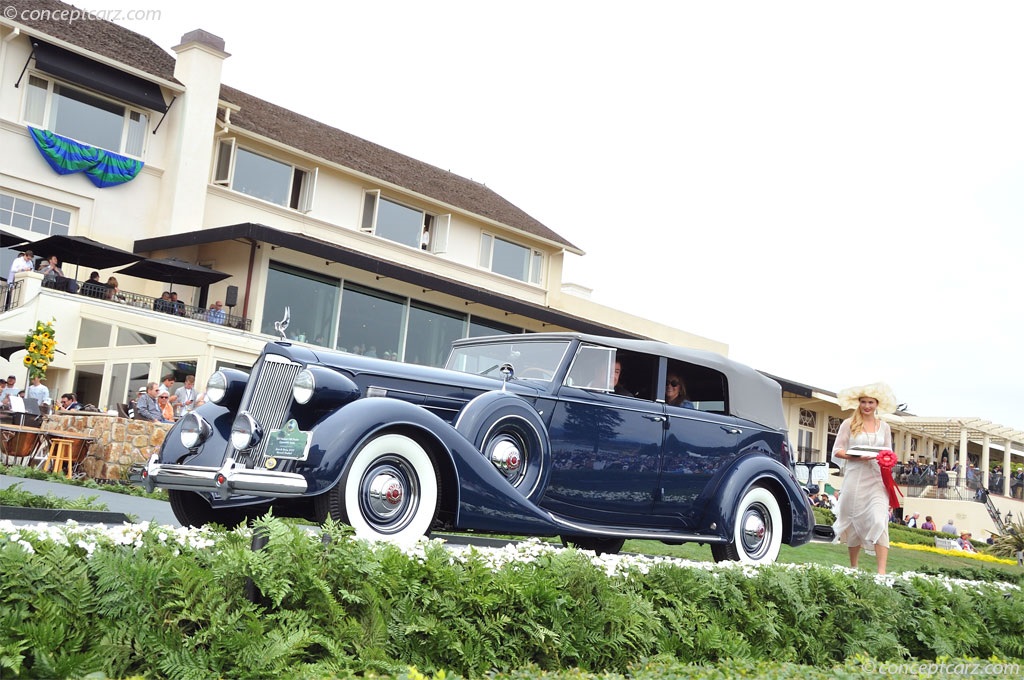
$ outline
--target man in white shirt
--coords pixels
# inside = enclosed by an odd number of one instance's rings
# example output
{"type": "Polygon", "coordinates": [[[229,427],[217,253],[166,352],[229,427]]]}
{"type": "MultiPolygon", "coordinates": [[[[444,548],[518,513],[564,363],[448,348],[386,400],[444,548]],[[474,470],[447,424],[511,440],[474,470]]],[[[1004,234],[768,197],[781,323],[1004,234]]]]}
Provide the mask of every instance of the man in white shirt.
{"type": "Polygon", "coordinates": [[[187,375],[185,379],[184,385],[176,390],[172,400],[179,414],[183,415],[186,414],[195,408],[196,391],[194,386],[195,380],[195,375],[187,375]]]}
{"type": "Polygon", "coordinates": [[[35,398],[40,405],[44,404],[49,405],[51,404],[50,394],[48,388],[42,384],[42,379],[38,376],[32,376],[31,384],[26,391],[26,398],[35,398]]]}
{"type": "Polygon", "coordinates": [[[10,396],[17,396],[20,390],[16,385],[17,378],[12,375],[7,378],[6,383],[3,383],[3,388],[0,392],[0,402],[7,403],[7,398],[10,396]]]}
{"type": "Polygon", "coordinates": [[[13,283],[18,272],[31,271],[34,269],[33,262],[33,252],[29,250],[19,254],[12,263],[7,280],[9,284],[13,283]]]}

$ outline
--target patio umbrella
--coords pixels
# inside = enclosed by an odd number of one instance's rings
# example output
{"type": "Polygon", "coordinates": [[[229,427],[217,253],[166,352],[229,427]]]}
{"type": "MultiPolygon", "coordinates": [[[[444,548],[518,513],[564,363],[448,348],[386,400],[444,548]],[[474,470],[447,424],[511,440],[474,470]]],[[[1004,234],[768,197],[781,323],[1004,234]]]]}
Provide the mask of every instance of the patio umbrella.
{"type": "Polygon", "coordinates": [[[0,248],[14,248],[26,244],[28,240],[20,236],[1,230],[0,231],[0,248]]]}
{"type": "Polygon", "coordinates": [[[167,282],[172,290],[175,284],[200,287],[209,285],[230,277],[232,275],[180,259],[172,258],[149,258],[140,260],[116,272],[118,274],[127,275],[148,280],[167,282]]]}
{"type": "Polygon", "coordinates": [[[76,265],[76,278],[79,265],[86,265],[96,269],[103,269],[123,265],[140,260],[141,256],[105,244],[83,236],[55,235],[28,244],[36,255],[44,257],[55,256],[64,264],[72,263],[76,265]]]}

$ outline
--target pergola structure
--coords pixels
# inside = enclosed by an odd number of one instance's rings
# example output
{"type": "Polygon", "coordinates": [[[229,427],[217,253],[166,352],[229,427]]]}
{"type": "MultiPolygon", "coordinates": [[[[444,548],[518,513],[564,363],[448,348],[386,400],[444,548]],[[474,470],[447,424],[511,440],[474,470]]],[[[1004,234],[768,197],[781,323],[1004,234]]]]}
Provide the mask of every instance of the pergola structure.
{"type": "Polygon", "coordinates": [[[973,444],[980,449],[979,467],[983,476],[982,483],[987,486],[992,446],[1002,449],[1003,486],[1002,493],[1008,494],[1013,459],[1019,467],[1024,461],[1024,451],[1013,449],[1014,444],[1024,447],[1024,431],[1001,425],[984,419],[969,417],[922,417],[897,414],[887,418],[904,439],[902,450],[910,452],[910,437],[918,437],[923,442],[927,460],[931,460],[931,444],[936,443],[951,450],[950,463],[957,465],[960,470],[965,469],[969,447],[973,444]]]}

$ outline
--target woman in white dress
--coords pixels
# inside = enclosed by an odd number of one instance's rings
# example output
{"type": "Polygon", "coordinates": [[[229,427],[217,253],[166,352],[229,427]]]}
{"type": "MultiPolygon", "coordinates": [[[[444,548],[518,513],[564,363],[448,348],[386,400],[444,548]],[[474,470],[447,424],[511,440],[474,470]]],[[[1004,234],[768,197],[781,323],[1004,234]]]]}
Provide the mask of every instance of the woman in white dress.
{"type": "Polygon", "coordinates": [[[861,447],[892,449],[892,435],[888,424],[876,416],[895,411],[896,401],[890,388],[881,382],[871,385],[843,390],[838,394],[839,406],[845,410],[855,409],[853,416],[845,420],[840,427],[832,452],[832,460],[843,469],[842,499],[833,528],[838,541],[846,542],[848,548],[851,567],[856,568],[861,549],[877,556],[877,569],[879,574],[885,574],[889,545],[888,524],[890,500],[882,476],[883,472],[873,455],[857,455],[849,450],[861,447]]]}

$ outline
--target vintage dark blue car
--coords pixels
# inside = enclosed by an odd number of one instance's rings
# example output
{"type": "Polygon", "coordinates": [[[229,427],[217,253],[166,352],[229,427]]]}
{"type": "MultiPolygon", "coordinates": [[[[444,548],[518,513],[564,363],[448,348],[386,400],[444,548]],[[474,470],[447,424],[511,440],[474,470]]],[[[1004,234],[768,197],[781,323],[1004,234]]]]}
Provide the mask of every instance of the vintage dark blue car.
{"type": "Polygon", "coordinates": [[[407,543],[435,530],[563,537],[564,542],[603,552],[618,552],[626,538],[710,544],[715,560],[774,561],[782,542],[795,546],[808,542],[814,522],[808,501],[792,471],[779,385],[756,371],[714,353],[682,349],[654,341],[626,340],[572,333],[539,333],[458,340],[453,346],[445,368],[425,367],[281,342],[268,343],[250,373],[222,368],[207,381],[209,403],[179,420],[141,473],[142,484],[168,489],[174,514],[184,525],[235,524],[272,509],[276,515],[350,523],[358,535],[407,543]]]}

